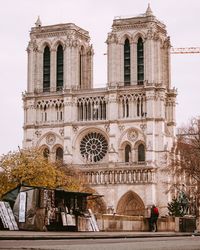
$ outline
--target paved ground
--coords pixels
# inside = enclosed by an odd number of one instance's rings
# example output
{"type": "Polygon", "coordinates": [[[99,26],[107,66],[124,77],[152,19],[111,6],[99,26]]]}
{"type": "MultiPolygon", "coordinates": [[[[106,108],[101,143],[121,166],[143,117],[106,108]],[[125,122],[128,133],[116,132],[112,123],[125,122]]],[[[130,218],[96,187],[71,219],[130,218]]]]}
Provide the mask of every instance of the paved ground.
{"type": "Polygon", "coordinates": [[[191,236],[165,237],[160,237],[126,238],[110,238],[72,239],[52,239],[38,240],[34,239],[10,240],[0,240],[0,250],[21,250],[19,249],[28,250],[134,250],[182,250],[200,250],[200,236],[191,236]]]}
{"type": "Polygon", "coordinates": [[[145,238],[152,237],[150,238],[159,237],[171,237],[192,236],[200,236],[200,233],[196,233],[168,232],[119,232],[45,232],[25,231],[0,231],[0,240],[5,240],[7,239],[14,240],[25,239],[23,240],[33,239],[37,240],[41,239],[45,240],[46,239],[96,239],[115,238],[145,238]]]}

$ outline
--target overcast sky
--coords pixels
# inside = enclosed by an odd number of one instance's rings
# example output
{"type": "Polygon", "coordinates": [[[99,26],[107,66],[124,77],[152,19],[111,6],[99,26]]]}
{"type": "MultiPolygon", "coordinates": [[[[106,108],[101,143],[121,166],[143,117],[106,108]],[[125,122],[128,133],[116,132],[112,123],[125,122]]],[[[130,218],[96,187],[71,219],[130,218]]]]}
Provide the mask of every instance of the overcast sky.
{"type": "MultiPolygon", "coordinates": [[[[145,12],[149,2],[155,16],[166,24],[168,32],[171,38],[171,42],[174,47],[200,47],[200,0],[91,0],[0,0],[0,27],[1,31],[0,48],[0,89],[1,93],[0,104],[0,116],[1,120],[0,125],[0,155],[6,153],[10,150],[16,150],[19,144],[21,148],[23,137],[23,106],[21,93],[26,90],[27,82],[27,58],[26,49],[29,39],[29,31],[34,24],[39,14],[43,25],[50,25],[60,23],[67,23],[72,22],[89,31],[94,49],[95,53],[94,60],[94,86],[104,86],[106,83],[106,56],[102,55],[106,52],[106,46],[105,41],[107,37],[107,33],[111,30],[112,21],[115,16],[137,15],[145,12]]],[[[179,126],[188,122],[189,119],[200,114],[200,103],[199,99],[200,89],[200,83],[199,79],[200,69],[200,54],[192,54],[188,55],[172,55],[171,61],[172,63],[171,68],[172,86],[178,89],[177,110],[177,125],[179,126]]]]}

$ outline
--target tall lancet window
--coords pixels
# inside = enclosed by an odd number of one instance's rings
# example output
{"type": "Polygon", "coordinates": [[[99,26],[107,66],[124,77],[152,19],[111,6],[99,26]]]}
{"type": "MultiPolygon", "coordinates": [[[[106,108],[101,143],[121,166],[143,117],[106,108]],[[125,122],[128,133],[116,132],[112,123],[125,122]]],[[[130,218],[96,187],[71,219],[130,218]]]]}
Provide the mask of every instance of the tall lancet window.
{"type": "Polygon", "coordinates": [[[140,38],[138,39],[137,48],[137,76],[138,84],[141,85],[143,84],[144,78],[144,49],[143,42],[142,38],[140,38]]]}
{"type": "Polygon", "coordinates": [[[57,88],[57,91],[61,90],[63,87],[63,49],[62,45],[59,45],[57,49],[57,66],[56,71],[57,69],[57,76],[56,74],[57,80],[56,78],[57,86],[56,84],[57,88]]]}
{"type": "Polygon", "coordinates": [[[138,162],[144,162],[145,160],[145,148],[143,144],[140,144],[138,147],[138,162]]]}
{"type": "Polygon", "coordinates": [[[62,161],[63,159],[63,149],[60,147],[59,146],[56,150],[56,160],[58,161],[62,161]]]}
{"type": "Polygon", "coordinates": [[[131,160],[131,147],[128,143],[125,147],[125,162],[130,162],[131,160]]]}
{"type": "Polygon", "coordinates": [[[50,91],[50,50],[48,46],[46,46],[44,50],[43,59],[43,91],[46,92],[50,91]]]}
{"type": "Polygon", "coordinates": [[[84,49],[82,46],[81,49],[79,53],[79,83],[80,89],[82,87],[83,83],[83,59],[84,49]]]}
{"type": "Polygon", "coordinates": [[[130,63],[130,44],[128,39],[126,39],[124,45],[124,85],[130,85],[131,78],[130,63]]]}

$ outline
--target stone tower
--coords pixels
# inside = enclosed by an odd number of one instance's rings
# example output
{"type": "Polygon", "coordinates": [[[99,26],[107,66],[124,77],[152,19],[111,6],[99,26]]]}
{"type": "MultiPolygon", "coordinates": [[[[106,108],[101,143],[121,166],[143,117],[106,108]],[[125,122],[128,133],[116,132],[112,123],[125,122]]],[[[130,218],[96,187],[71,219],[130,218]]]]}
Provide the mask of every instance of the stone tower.
{"type": "Polygon", "coordinates": [[[72,166],[80,168],[86,176],[91,188],[103,197],[98,209],[103,213],[109,208],[119,214],[133,215],[144,214],[149,205],[155,203],[159,206],[161,214],[166,214],[166,207],[170,197],[166,193],[168,176],[162,170],[167,163],[167,156],[173,145],[175,137],[175,112],[176,90],[171,88],[170,73],[170,42],[165,25],[156,18],[148,5],[146,12],[140,16],[126,18],[120,17],[114,19],[112,29],[107,38],[108,82],[106,88],[93,88],[92,77],[92,65],[93,51],[88,32],[71,23],[48,26],[42,26],[39,18],[36,23],[36,27],[32,28],[28,48],[28,88],[23,97],[24,105],[24,147],[38,147],[43,151],[44,155],[52,160],[59,159],[72,166]]]}

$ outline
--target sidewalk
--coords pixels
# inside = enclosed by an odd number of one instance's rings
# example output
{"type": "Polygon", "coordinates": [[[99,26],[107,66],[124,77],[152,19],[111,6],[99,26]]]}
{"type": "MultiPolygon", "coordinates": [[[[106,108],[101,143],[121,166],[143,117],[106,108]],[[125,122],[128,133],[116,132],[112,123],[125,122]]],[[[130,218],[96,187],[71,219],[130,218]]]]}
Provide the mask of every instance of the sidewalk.
{"type": "Polygon", "coordinates": [[[25,231],[0,231],[0,240],[35,240],[64,239],[95,239],[116,238],[138,238],[167,237],[171,237],[192,236],[200,236],[200,233],[180,232],[45,232],[25,231]]]}

